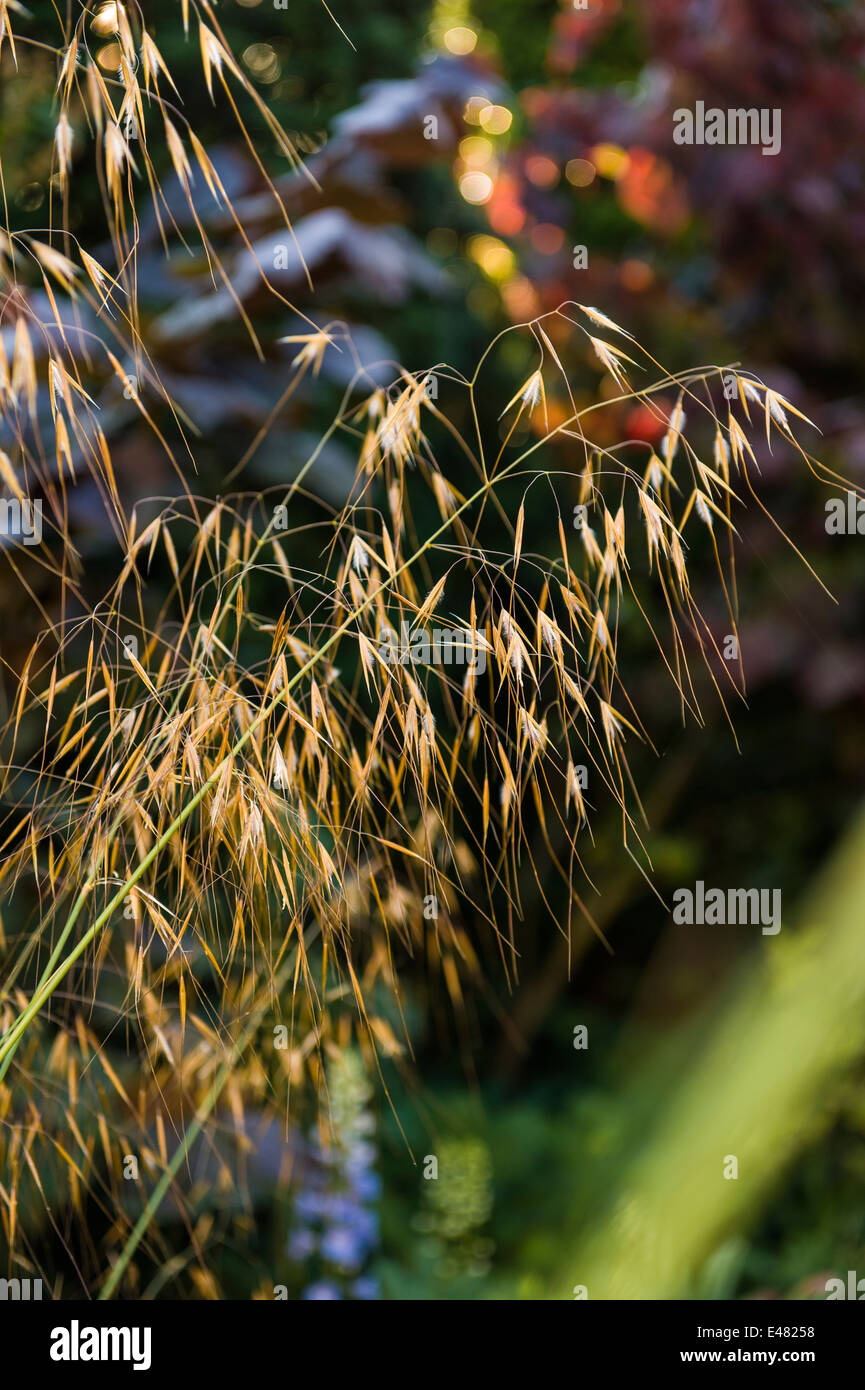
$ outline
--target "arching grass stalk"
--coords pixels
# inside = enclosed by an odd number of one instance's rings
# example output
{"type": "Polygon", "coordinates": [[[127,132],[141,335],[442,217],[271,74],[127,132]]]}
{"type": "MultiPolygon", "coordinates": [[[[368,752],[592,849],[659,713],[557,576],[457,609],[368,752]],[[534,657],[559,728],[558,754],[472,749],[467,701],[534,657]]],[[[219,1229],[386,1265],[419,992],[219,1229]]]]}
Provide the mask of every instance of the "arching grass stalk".
{"type": "MultiPolygon", "coordinates": [[[[210,791],[216,788],[231,763],[298,684],[380,598],[435,545],[436,541],[470,508],[493,492],[494,484],[514,474],[541,446],[558,437],[578,438],[588,448],[581,424],[583,415],[599,406],[593,405],[582,411],[575,410],[498,471],[482,468],[480,485],[461,503],[454,502],[440,524],[409,557],[399,564],[394,560],[381,584],[371,586],[363,598],[357,596],[347,616],[317,647],[290,678],[286,679],[248,724],[155,841],[68,955],[58,964],[59,956],[95,882],[90,876],[77,897],[30,1003],[23,1009],[0,1042],[0,1082],[4,1078],[19,1043],[33,1021],[76,962],[210,791]]],[[[677,381],[682,389],[695,378],[690,370],[675,377],[672,373],[639,394],[645,398],[677,381]]],[[[604,647],[609,639],[602,613],[595,620],[591,644],[604,647]]],[[[541,376],[537,371],[523,391],[523,406],[531,405],[532,383],[541,376]]],[[[532,724],[530,714],[523,724],[540,738],[545,736],[540,725],[532,724]]],[[[618,728],[605,723],[606,736],[612,747],[618,728]]],[[[681,547],[675,562],[680,570],[680,583],[685,583],[681,547]]],[[[614,538],[611,551],[607,551],[615,564],[620,540],[614,538]]],[[[583,307],[584,314],[596,321],[599,312],[583,307]]],[[[612,718],[609,705],[601,712],[607,720],[612,718]]],[[[472,396],[478,374],[468,384],[472,396]]],[[[595,339],[591,339],[597,350],[607,350],[595,339]]],[[[146,672],[138,666],[139,675],[148,683],[146,672]]],[[[618,381],[622,374],[617,367],[612,373],[618,381]]],[[[738,454],[744,468],[744,455],[738,445],[738,454]]],[[[686,516],[695,498],[704,495],[694,492],[686,516]]],[[[731,417],[730,431],[739,429],[731,417]]],[[[239,577],[231,592],[239,592],[239,577]]],[[[711,372],[720,374],[722,369],[715,367],[711,372]]],[[[707,501],[704,515],[709,516],[707,501]]]]}
{"type": "MultiPolygon", "coordinates": [[[[153,863],[209,792],[217,785],[226,766],[240,753],[257,730],[281,704],[293,689],[370,607],[402,574],[416,564],[442,534],[450,528],[458,517],[483,497],[494,485],[520,466],[531,453],[554,434],[577,422],[577,415],[568,419],[522,453],[493,478],[485,480],[478,489],[453,511],[413,554],[357,606],[349,614],[255,717],[139,863],[60,965],[39,984],[31,1000],[0,1040],[0,1083],[4,1079],[18,1045],[32,1022],[76,962],[125,900],[153,863]]],[[[78,894],[51,957],[53,963],[67,938],[93,885],[90,877],[78,894]]]]}

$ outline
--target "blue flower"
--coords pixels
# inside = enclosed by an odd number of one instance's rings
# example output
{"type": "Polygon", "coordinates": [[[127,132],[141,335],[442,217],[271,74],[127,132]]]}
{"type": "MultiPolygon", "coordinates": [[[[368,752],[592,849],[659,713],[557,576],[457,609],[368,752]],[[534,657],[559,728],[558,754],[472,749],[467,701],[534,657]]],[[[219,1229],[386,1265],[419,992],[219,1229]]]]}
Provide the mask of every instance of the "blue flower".
{"type": "Polygon", "coordinates": [[[370,1276],[361,1276],[352,1283],[350,1291],[354,1299],[363,1300],[376,1300],[380,1294],[380,1286],[378,1280],[370,1276]]]}
{"type": "Polygon", "coordinates": [[[305,1260],[315,1252],[317,1241],[314,1232],[305,1227],[299,1227],[291,1233],[286,1248],[286,1252],[292,1260],[299,1262],[305,1260]]]}
{"type": "Polygon", "coordinates": [[[307,1189],[300,1191],[295,1201],[295,1212],[301,1219],[309,1221],[326,1218],[331,1200],[327,1193],[307,1189]]]}
{"type": "Polygon", "coordinates": [[[377,1281],[362,1273],[379,1242],[378,1218],[373,1206],[381,1195],[381,1181],[373,1166],[377,1158],[377,1147],[368,1136],[375,1134],[375,1118],[368,1107],[370,1088],[360,1056],[349,1050],[329,1070],[333,1138],[323,1143],[314,1135],[305,1145],[304,1162],[300,1171],[300,1189],[294,1201],[295,1228],[288,1240],[286,1250],[289,1257],[301,1266],[317,1254],[330,1265],[333,1274],[310,1284],[302,1296],[306,1299],[343,1298],[349,1296],[347,1280],[352,1280],[356,1298],[373,1299],[379,1296],[377,1281]]]}
{"type": "Polygon", "coordinates": [[[360,1232],[346,1226],[332,1226],[324,1235],[321,1245],[322,1256],[346,1269],[359,1269],[368,1250],[368,1243],[360,1232]]]}
{"type": "Polygon", "coordinates": [[[342,1293],[334,1283],[322,1280],[307,1287],[302,1294],[302,1300],[313,1301],[342,1300],[342,1293]]]}
{"type": "Polygon", "coordinates": [[[347,1164],[346,1169],[346,1176],[352,1191],[361,1201],[371,1203],[377,1201],[381,1194],[381,1179],[377,1173],[367,1168],[353,1168],[347,1164]]]}

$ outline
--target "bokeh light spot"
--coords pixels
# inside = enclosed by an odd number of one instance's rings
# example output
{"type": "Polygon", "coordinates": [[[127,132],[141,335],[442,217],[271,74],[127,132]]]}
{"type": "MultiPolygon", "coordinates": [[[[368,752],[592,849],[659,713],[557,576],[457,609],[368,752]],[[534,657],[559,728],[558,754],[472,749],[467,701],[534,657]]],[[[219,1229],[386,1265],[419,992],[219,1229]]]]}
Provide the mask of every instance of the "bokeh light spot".
{"type": "Polygon", "coordinates": [[[120,45],[116,43],[113,43],[102,46],[97,53],[97,62],[104,70],[115,72],[120,66],[122,55],[122,51],[120,45]]]}
{"type": "Polygon", "coordinates": [[[565,167],[565,177],[570,184],[575,187],[588,187],[595,179],[597,171],[594,165],[588,160],[581,158],[569,160],[565,167]]]}
{"type": "Polygon", "coordinates": [[[654,279],[654,272],[651,266],[645,261],[638,258],[628,258],[622,264],[620,270],[620,279],[623,286],[626,290],[636,293],[644,291],[650,287],[654,279]]]}
{"type": "Polygon", "coordinates": [[[255,43],[247,47],[243,53],[242,58],[245,65],[257,80],[266,83],[272,83],[277,81],[281,75],[281,65],[278,57],[272,46],[266,43],[255,43]]]}
{"type": "Polygon", "coordinates": [[[537,187],[546,189],[554,187],[559,181],[560,177],[559,170],[555,162],[546,156],[540,155],[532,155],[526,161],[525,167],[526,177],[537,187]]]}
{"type": "Polygon", "coordinates": [[[531,245],[539,253],[545,255],[553,255],[560,251],[564,242],[564,232],[562,228],[552,223],[543,223],[534,227],[530,234],[531,245]]]}
{"type": "Polygon", "coordinates": [[[493,188],[493,182],[489,175],[480,171],[472,171],[462,175],[459,181],[459,190],[463,198],[468,202],[474,204],[483,204],[492,196],[493,188]]]}
{"type": "Polygon", "coordinates": [[[515,255],[499,238],[483,234],[470,237],[467,246],[468,254],[490,279],[501,281],[512,275],[515,267],[515,255]]]}
{"type": "Polygon", "coordinates": [[[97,11],[92,21],[91,27],[98,35],[107,36],[117,32],[119,27],[119,13],[120,7],[113,0],[105,4],[97,11]]]}
{"type": "Polygon", "coordinates": [[[621,179],[626,173],[630,162],[628,153],[620,146],[609,143],[602,143],[597,145],[589,152],[591,159],[601,176],[613,180],[621,179]]]}
{"type": "Polygon", "coordinates": [[[468,136],[461,141],[459,147],[459,156],[467,167],[472,168],[482,167],[490,163],[494,152],[492,142],[484,136],[468,136]]]}
{"type": "Polygon", "coordinates": [[[476,46],[478,37],[474,31],[464,26],[457,26],[446,31],[444,35],[444,44],[450,52],[458,56],[464,56],[472,52],[476,46]]]}
{"type": "Polygon", "coordinates": [[[479,112],[479,122],[485,131],[490,134],[497,135],[505,133],[510,128],[513,118],[512,113],[504,106],[492,104],[488,104],[479,112]]]}

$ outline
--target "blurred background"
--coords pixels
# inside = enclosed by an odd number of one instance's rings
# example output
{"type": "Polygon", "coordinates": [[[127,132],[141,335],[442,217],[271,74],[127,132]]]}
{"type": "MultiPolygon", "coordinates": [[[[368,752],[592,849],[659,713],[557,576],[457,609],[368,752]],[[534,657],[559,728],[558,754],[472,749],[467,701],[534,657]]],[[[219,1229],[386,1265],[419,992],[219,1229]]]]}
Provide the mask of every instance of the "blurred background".
{"type": "MultiPolygon", "coordinates": [[[[523,873],[515,979],[481,921],[460,921],[478,965],[459,1002],[422,959],[401,961],[402,1005],[414,1053],[395,1043],[382,1078],[371,1072],[349,1031],[329,1081],[335,1124],[346,1140],[340,1163],[317,1149],[313,1116],[297,1132],[298,1161],[286,1180],[276,1134],[262,1131],[236,1207],[199,1171],[199,1208],[221,1234],[207,1280],[144,1265],[140,1285],[152,1296],[374,1298],[631,1297],[824,1297],[827,1278],[865,1267],[865,1024],[857,1026],[865,959],[854,930],[832,946],[812,937],[864,921],[855,888],[857,849],[814,898],[811,885],[855,825],[865,767],[862,537],[826,534],[826,496],[791,448],[758,449],[762,499],[832,592],[830,599],[763,511],[740,513],[737,564],[747,702],[733,710],[738,745],[704,678],[706,729],[682,728],[678,702],[640,626],[620,634],[630,692],[656,743],[632,764],[651,826],[647,839],[658,895],[692,882],[782,889],[784,931],[679,927],[623,850],[617,807],[599,804],[587,866],[598,892],[591,907],[610,948],[577,922],[568,943],[562,885],[523,873]],[[721,1177],[728,1154],[747,1159],[736,1181],[721,1177]]],[[[283,197],[315,289],[279,222],[259,170],[208,99],[194,42],[185,43],[172,0],[146,0],[147,17],[256,252],[276,287],[319,324],[342,320],[373,380],[390,381],[389,359],[420,373],[444,362],[469,375],[495,333],[577,299],[625,326],[668,369],[738,362],[782,393],[820,428],[806,443],[829,467],[865,485],[864,345],[858,306],[865,301],[865,15],[852,0],[509,0],[366,0],[277,8],[267,0],[223,0],[219,19],[245,69],[297,142],[318,189],[263,141],[260,152],[283,197]],[[672,111],[700,100],[708,106],[782,108],[782,152],[674,145],[672,111]]],[[[258,361],[230,295],[213,287],[200,255],[165,257],[156,218],[143,216],[137,275],[147,338],[166,384],[198,429],[196,493],[284,491],[335,412],[347,380],[344,356],[328,351],[319,381],[306,380],[248,463],[238,465],[281,396],[294,349],[270,344],[303,328],[300,317],[274,309],[234,223],[211,204],[205,218],[238,294],[268,348],[258,361]]],[[[38,226],[50,176],[54,62],[22,49],[21,79],[0,94],[7,199],[13,226],[38,226]]],[[[177,494],[177,477],[119,388],[106,384],[106,425],[126,506],[177,494]]],[[[95,602],[116,574],[117,547],[96,488],[84,475],[70,496],[71,530],[85,564],[84,593],[95,602]]],[[[11,569],[2,569],[4,669],[19,671],[41,620],[11,569]]],[[[494,360],[485,429],[536,365],[530,337],[512,334],[494,360]]],[[[69,226],[97,256],[104,225],[95,174],[84,164],[73,185],[69,226]]],[[[306,486],[335,507],[346,499],[355,460],[335,441],[324,449],[306,486]]],[[[603,417],[612,434],[659,443],[664,427],[634,402],[603,417]]],[[[572,350],[567,364],[578,406],[605,391],[596,363],[572,350]]],[[[59,602],[51,576],[34,562],[25,578],[52,617],[59,602]]],[[[167,1205],[157,1217],[167,1248],[184,1251],[190,1235],[167,1205]]],[[[700,604],[716,634],[726,627],[710,572],[700,604]]],[[[527,505],[527,534],[549,527],[549,507],[536,489],[527,505]]],[[[565,514],[579,498],[560,473],[554,485],[565,514]]],[[[173,207],[181,225],[189,213],[175,186],[173,207]]],[[[109,36],[99,63],[117,67],[109,36]]]]}

